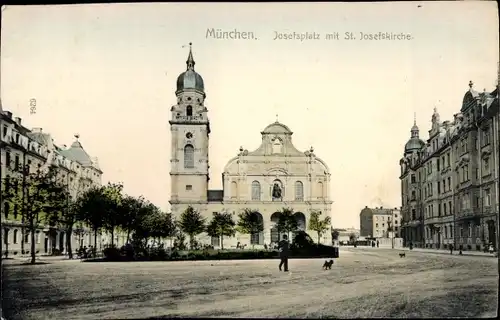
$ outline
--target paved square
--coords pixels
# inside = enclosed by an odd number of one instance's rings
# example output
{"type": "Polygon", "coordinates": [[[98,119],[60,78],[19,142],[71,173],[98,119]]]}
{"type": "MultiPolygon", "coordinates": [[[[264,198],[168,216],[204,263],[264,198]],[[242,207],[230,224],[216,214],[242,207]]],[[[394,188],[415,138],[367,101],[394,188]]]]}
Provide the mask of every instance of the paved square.
{"type": "Polygon", "coordinates": [[[399,258],[399,250],[362,248],[342,248],[340,257],[330,271],[321,270],[323,260],[290,260],[290,274],[278,272],[279,260],[111,263],[82,263],[78,261],[51,261],[47,265],[21,266],[11,262],[4,266],[4,311],[9,319],[82,319],[147,318],[166,316],[286,317],[337,317],[341,318],[364,317],[477,317],[496,316],[498,292],[498,259],[488,257],[454,256],[416,252],[406,252],[406,258],[399,258]]]}

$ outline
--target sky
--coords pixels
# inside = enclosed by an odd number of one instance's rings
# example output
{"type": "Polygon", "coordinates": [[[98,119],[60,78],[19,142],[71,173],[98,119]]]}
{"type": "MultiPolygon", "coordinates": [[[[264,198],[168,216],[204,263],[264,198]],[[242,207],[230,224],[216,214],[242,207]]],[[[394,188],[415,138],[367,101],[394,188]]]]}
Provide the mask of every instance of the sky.
{"type": "Polygon", "coordinates": [[[399,161],[416,115],[421,137],[427,138],[434,106],[438,108],[442,120],[452,119],[459,110],[470,79],[477,91],[493,90],[497,82],[497,65],[499,58],[498,19],[496,2],[468,2],[307,3],[248,3],[102,4],[30,6],[4,6],[2,10],[1,47],[1,96],[3,108],[22,118],[24,126],[45,128],[59,145],[71,145],[77,132],[83,146],[91,156],[96,156],[103,171],[103,181],[123,182],[127,193],[134,196],[142,195],[165,210],[169,211],[170,169],[170,107],[176,103],[175,86],[178,75],[186,70],[187,44],[191,41],[197,71],[204,79],[211,127],[210,146],[210,189],[222,188],[221,172],[228,160],[237,154],[240,146],[252,151],[260,145],[262,129],[277,119],[293,131],[293,143],[300,151],[314,147],[316,155],[327,163],[331,172],[332,224],[336,227],[359,227],[359,212],[366,206],[400,207],[399,161]],[[214,39],[206,34],[212,28],[228,31],[253,32],[255,39],[214,39]],[[360,32],[367,34],[386,32],[410,34],[407,40],[359,40],[360,32]],[[292,40],[275,40],[276,35],[293,33],[318,33],[320,39],[292,40]],[[37,101],[36,114],[30,114],[30,98],[37,101]],[[339,32],[339,39],[326,39],[326,33],[339,32]],[[344,40],[345,32],[352,32],[357,39],[344,40]]]}

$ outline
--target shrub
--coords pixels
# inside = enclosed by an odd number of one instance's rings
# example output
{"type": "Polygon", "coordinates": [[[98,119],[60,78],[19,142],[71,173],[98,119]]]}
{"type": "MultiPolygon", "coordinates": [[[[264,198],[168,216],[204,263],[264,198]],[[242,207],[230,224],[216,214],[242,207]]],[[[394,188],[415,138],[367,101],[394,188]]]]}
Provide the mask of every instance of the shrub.
{"type": "Polygon", "coordinates": [[[103,252],[105,259],[108,259],[113,261],[120,260],[121,258],[120,251],[115,247],[108,247],[103,250],[103,252]]]}
{"type": "Polygon", "coordinates": [[[134,254],[135,252],[134,248],[131,244],[127,244],[127,245],[122,246],[120,250],[120,254],[125,255],[128,260],[132,260],[134,258],[134,254]]]}
{"type": "Polygon", "coordinates": [[[167,260],[168,256],[168,255],[165,249],[161,248],[155,248],[153,249],[152,249],[150,254],[149,256],[151,260],[160,261],[167,260]]]}

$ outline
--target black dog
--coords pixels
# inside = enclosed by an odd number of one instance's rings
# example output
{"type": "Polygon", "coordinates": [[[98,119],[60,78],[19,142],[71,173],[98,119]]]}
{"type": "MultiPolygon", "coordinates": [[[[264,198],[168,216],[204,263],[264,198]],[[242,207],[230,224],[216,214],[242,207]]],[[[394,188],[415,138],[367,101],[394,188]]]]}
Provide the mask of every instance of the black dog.
{"type": "Polygon", "coordinates": [[[333,260],[329,260],[328,262],[326,259],[323,265],[323,270],[331,269],[333,264],[334,264],[334,261],[333,260]]]}
{"type": "Polygon", "coordinates": [[[399,253],[400,258],[401,258],[405,257],[405,253],[399,253]]]}

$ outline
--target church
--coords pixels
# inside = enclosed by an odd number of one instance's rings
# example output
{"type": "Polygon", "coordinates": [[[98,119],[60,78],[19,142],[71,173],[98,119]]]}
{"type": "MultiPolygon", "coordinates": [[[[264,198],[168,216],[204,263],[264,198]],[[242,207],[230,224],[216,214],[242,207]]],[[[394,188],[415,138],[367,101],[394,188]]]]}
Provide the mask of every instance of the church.
{"type": "MultiPolygon", "coordinates": [[[[170,123],[171,135],[171,196],[170,201],[172,214],[177,217],[190,206],[201,213],[208,222],[216,212],[228,212],[234,214],[234,222],[238,221],[238,214],[247,208],[259,212],[259,218],[263,221],[264,231],[258,234],[247,235],[237,233],[235,237],[224,237],[224,248],[234,247],[238,243],[257,247],[279,241],[281,237],[276,227],[280,212],[285,207],[293,210],[300,230],[306,231],[317,243],[317,233],[309,230],[310,211],[320,211],[322,220],[327,216],[331,216],[330,183],[331,175],[327,164],[316,156],[312,147],[306,151],[300,151],[293,145],[291,128],[277,121],[270,124],[261,131],[261,145],[254,151],[240,149],[238,154],[227,162],[222,174],[223,190],[209,190],[209,149],[210,123],[205,102],[206,96],[203,79],[195,70],[195,64],[191,48],[187,60],[187,70],[177,77],[177,104],[172,106],[170,123]]],[[[196,237],[198,242],[220,247],[220,239],[201,234],[196,237]]],[[[331,233],[328,229],[319,241],[328,245],[332,244],[331,233]]]]}

